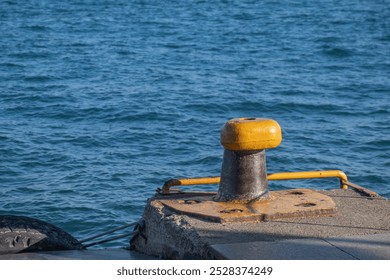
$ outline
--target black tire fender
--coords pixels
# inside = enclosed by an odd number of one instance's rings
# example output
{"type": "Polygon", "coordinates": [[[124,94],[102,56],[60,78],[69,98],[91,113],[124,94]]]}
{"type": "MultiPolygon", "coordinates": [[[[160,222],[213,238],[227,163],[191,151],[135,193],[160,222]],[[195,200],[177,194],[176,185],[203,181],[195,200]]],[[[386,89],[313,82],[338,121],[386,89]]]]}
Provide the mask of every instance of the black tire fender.
{"type": "Polygon", "coordinates": [[[10,254],[28,252],[62,250],[69,250],[82,249],[82,246],[77,239],[58,227],[46,222],[33,218],[22,216],[4,215],[0,215],[0,254],[10,254]]]}

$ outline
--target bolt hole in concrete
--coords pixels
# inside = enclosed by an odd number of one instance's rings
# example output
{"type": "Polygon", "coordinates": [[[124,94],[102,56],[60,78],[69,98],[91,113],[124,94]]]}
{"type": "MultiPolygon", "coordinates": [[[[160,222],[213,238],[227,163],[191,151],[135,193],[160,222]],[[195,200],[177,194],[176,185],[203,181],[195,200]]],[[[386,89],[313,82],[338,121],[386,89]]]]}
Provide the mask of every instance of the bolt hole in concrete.
{"type": "Polygon", "coordinates": [[[220,211],[220,213],[240,213],[244,211],[241,209],[228,209],[220,211]]]}
{"type": "Polygon", "coordinates": [[[297,191],[292,191],[294,192],[290,192],[290,194],[295,195],[303,195],[303,192],[297,191]]]}
{"type": "Polygon", "coordinates": [[[301,207],[312,207],[317,205],[314,203],[301,203],[294,206],[301,207]]]}
{"type": "Polygon", "coordinates": [[[178,202],[181,204],[197,204],[202,202],[198,200],[197,200],[182,200],[178,202]]]}

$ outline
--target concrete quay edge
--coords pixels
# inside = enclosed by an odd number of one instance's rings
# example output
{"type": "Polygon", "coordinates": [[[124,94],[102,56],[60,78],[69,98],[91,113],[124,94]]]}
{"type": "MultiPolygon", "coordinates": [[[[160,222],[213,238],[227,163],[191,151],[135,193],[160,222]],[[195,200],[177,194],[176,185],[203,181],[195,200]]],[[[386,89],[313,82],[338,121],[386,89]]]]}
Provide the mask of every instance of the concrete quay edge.
{"type": "Polygon", "coordinates": [[[138,236],[133,242],[132,247],[142,253],[168,259],[390,259],[390,202],[382,197],[371,197],[353,190],[334,189],[317,191],[329,196],[335,201],[337,208],[336,214],[332,216],[282,219],[264,222],[256,222],[215,223],[174,212],[163,205],[159,200],[165,198],[157,195],[149,200],[143,215],[146,225],[142,236],[138,236]]]}

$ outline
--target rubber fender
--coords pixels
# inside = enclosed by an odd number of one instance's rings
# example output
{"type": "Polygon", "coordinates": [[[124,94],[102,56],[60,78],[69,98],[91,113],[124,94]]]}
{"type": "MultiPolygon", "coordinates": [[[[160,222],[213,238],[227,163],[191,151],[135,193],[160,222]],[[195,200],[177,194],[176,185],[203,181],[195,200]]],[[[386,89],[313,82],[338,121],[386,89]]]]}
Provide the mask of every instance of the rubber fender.
{"type": "Polygon", "coordinates": [[[48,251],[61,250],[67,250],[82,249],[82,247],[78,240],[63,230],[49,223],[36,219],[24,216],[0,215],[0,254],[10,254],[26,252],[48,251]]]}

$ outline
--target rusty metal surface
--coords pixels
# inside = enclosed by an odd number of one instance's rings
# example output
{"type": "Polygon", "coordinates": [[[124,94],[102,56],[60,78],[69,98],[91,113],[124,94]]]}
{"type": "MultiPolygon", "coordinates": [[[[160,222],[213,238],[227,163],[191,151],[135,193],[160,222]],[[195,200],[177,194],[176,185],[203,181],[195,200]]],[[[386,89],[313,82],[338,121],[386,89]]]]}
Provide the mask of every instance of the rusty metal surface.
{"type": "Polygon", "coordinates": [[[266,165],[265,150],[255,151],[231,151],[225,149],[223,159],[221,174],[221,180],[218,192],[215,199],[217,201],[247,201],[247,202],[259,199],[268,196],[268,187],[266,165]]]}
{"type": "Polygon", "coordinates": [[[354,189],[356,191],[366,196],[372,197],[376,197],[376,198],[380,197],[377,193],[370,190],[354,183],[347,181],[346,184],[347,185],[354,189]]]}
{"type": "Polygon", "coordinates": [[[286,218],[308,217],[319,216],[328,216],[336,213],[336,205],[331,197],[309,189],[294,189],[296,190],[278,191],[270,192],[270,198],[249,203],[227,202],[218,202],[214,201],[215,194],[204,195],[188,194],[183,194],[178,197],[156,198],[162,204],[178,213],[200,218],[215,222],[227,223],[228,222],[243,222],[252,221],[256,222],[286,218]]]}

